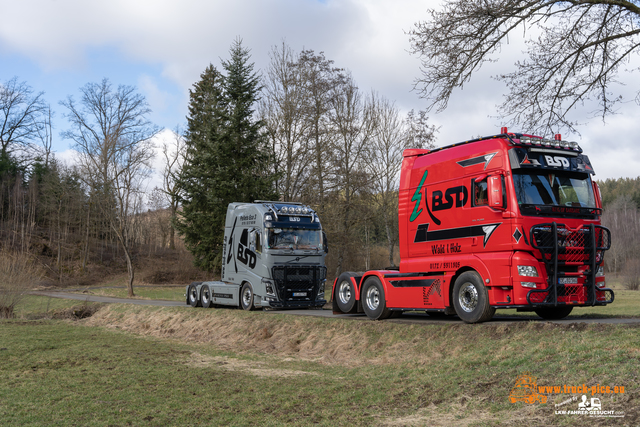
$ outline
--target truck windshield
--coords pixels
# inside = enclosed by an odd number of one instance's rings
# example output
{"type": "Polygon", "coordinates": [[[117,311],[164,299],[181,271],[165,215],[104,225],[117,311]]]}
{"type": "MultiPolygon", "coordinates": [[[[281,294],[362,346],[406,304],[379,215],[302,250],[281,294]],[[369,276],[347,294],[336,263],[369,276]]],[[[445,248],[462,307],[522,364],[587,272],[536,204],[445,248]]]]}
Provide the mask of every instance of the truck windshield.
{"type": "Polygon", "coordinates": [[[318,230],[292,229],[290,228],[271,228],[267,230],[267,235],[268,249],[292,249],[297,250],[301,249],[308,250],[322,250],[322,232],[318,230]]]}
{"type": "Polygon", "coordinates": [[[514,173],[513,175],[515,190],[519,204],[580,207],[593,208],[596,206],[591,181],[589,175],[584,174],[546,173],[514,173]]]}

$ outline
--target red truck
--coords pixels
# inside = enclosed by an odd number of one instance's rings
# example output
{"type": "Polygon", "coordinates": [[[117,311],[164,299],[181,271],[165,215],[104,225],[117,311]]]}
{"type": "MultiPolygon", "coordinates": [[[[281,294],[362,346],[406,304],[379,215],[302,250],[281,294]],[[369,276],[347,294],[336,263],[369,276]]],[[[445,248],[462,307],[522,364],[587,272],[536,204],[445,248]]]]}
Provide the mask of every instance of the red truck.
{"type": "Polygon", "coordinates": [[[401,261],[398,269],[373,270],[362,273],[345,272],[334,281],[332,297],[334,313],[365,313],[370,319],[383,319],[409,311],[424,311],[433,316],[456,314],[463,322],[474,323],[490,320],[499,307],[533,312],[545,319],[560,319],[568,316],[575,306],[605,305],[614,302],[614,291],[605,287],[603,268],[604,251],[610,248],[610,231],[601,225],[602,203],[598,185],[590,179],[594,172],[589,160],[577,143],[564,141],[557,134],[553,140],[508,131],[503,127],[501,134],[471,140],[432,150],[407,148],[404,152],[399,191],[399,240],[401,261]]]}

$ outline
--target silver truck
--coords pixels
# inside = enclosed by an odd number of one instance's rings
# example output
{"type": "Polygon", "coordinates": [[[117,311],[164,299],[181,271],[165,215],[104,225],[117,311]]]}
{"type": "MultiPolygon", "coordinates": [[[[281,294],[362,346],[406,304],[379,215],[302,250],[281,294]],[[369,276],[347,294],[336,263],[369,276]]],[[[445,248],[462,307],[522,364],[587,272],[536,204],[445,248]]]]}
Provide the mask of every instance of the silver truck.
{"type": "Polygon", "coordinates": [[[186,287],[186,303],[194,307],[239,306],[246,310],[257,308],[303,308],[322,307],[326,302],[324,295],[326,276],[325,258],[327,251],[327,241],[316,212],[310,208],[299,203],[264,201],[257,201],[253,203],[230,203],[226,214],[221,281],[194,282],[186,287]]]}

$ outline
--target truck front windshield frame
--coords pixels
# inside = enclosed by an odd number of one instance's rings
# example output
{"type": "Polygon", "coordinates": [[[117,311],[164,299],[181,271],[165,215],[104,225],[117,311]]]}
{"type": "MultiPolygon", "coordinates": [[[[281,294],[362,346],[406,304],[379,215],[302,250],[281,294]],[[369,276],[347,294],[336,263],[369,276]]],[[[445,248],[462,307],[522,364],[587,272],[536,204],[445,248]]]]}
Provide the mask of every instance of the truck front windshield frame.
{"type": "Polygon", "coordinates": [[[519,205],[560,206],[565,207],[596,208],[591,178],[588,174],[546,170],[527,173],[523,171],[514,171],[513,176],[514,188],[519,205]]]}
{"type": "Polygon", "coordinates": [[[291,228],[266,228],[266,235],[267,249],[276,250],[312,250],[323,251],[323,246],[322,231],[317,229],[291,228]]]}

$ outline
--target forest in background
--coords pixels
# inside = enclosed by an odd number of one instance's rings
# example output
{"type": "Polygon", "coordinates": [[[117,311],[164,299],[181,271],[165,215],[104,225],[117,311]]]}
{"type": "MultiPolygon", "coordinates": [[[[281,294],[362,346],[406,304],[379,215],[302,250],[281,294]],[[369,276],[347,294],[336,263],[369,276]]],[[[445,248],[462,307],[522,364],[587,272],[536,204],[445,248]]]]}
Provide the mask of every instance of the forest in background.
{"type": "MultiPolygon", "coordinates": [[[[18,286],[50,285],[63,286],[90,286],[128,272],[127,284],[133,296],[133,283],[182,283],[215,276],[220,257],[202,260],[175,230],[184,196],[184,164],[195,164],[194,140],[204,145],[220,144],[221,128],[230,123],[233,102],[227,93],[239,90],[238,98],[247,98],[247,82],[254,81],[250,101],[243,106],[247,126],[259,130],[250,142],[262,152],[256,174],[273,180],[270,192],[282,200],[306,203],[318,211],[331,246],[327,261],[330,279],[342,271],[374,269],[398,265],[397,190],[403,149],[410,147],[433,148],[437,131],[428,121],[425,111],[411,111],[403,117],[393,102],[372,91],[362,92],[348,70],[336,67],[324,54],[308,50],[296,53],[284,44],[272,48],[270,65],[258,78],[245,50],[237,40],[223,74],[210,66],[192,89],[188,128],[175,127],[173,140],[154,147],[152,142],[160,130],[145,118],[150,111],[145,99],[132,86],[113,86],[108,79],[81,87],[79,101],[71,96],[59,103],[70,126],[62,134],[79,153],[73,164],[61,164],[52,151],[52,110],[30,86],[14,77],[0,85],[0,121],[4,121],[0,136],[0,227],[2,270],[18,286]],[[153,155],[163,156],[162,187],[145,192],[153,155]],[[10,273],[20,264],[30,266],[31,280],[24,284],[10,273]]],[[[629,287],[639,286],[640,262],[636,240],[639,231],[640,177],[600,181],[605,209],[602,220],[612,233],[612,247],[606,258],[607,273],[621,274],[629,287]]],[[[212,179],[206,185],[228,185],[223,174],[212,179]]],[[[233,153],[229,152],[222,162],[229,162],[233,153]]]]}
{"type": "Polygon", "coordinates": [[[130,296],[135,283],[185,283],[198,278],[216,277],[219,262],[212,257],[204,264],[184,236],[175,232],[177,222],[188,213],[182,209],[190,201],[184,181],[202,180],[207,194],[212,186],[235,187],[226,200],[215,195],[214,205],[226,206],[229,201],[253,201],[256,195],[240,197],[243,183],[230,174],[210,177],[211,172],[233,164],[244,164],[242,174],[272,178],[269,193],[281,200],[310,204],[320,215],[331,246],[327,261],[330,277],[343,271],[385,267],[397,264],[397,190],[403,149],[407,147],[433,147],[436,132],[425,113],[411,111],[403,116],[395,104],[372,91],[362,92],[348,70],[336,66],[322,54],[312,51],[294,52],[284,44],[273,48],[270,67],[259,74],[254,72],[247,51],[237,39],[221,72],[209,66],[192,90],[188,124],[172,130],[173,138],[153,147],[160,129],[148,121],[149,105],[133,86],[114,85],[107,78],[81,86],[79,94],[58,102],[67,126],[61,134],[79,154],[69,165],[58,161],[52,148],[55,115],[40,93],[15,77],[0,83],[0,231],[3,272],[14,271],[18,265],[34,266],[25,284],[15,277],[2,281],[19,286],[92,286],[126,273],[130,296]],[[187,177],[185,165],[193,166],[205,146],[219,150],[224,142],[230,145],[214,167],[191,170],[202,174],[187,177]],[[153,154],[163,158],[162,186],[146,192],[153,154]],[[246,143],[261,150],[260,160],[236,158],[246,143]],[[248,143],[237,135],[254,135],[248,143]]]}

